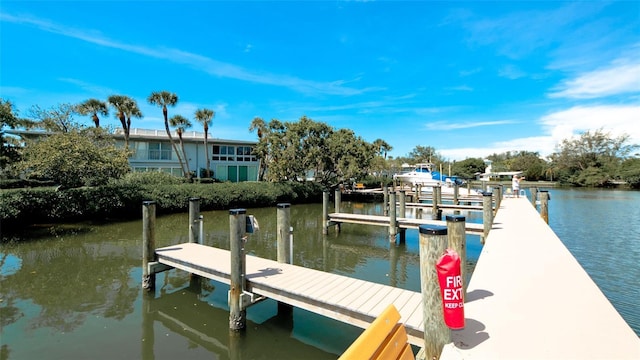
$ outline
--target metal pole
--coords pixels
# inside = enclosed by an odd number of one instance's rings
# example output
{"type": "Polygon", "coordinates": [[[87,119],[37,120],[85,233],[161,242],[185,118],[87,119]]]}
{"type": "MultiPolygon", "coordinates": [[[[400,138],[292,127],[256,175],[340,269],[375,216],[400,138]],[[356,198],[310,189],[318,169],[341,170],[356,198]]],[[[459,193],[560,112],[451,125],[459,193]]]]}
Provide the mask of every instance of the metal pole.
{"type": "Polygon", "coordinates": [[[421,291],[423,303],[424,343],[424,351],[427,359],[435,359],[439,358],[444,345],[450,342],[450,331],[444,322],[441,297],[436,268],[436,263],[445,251],[447,243],[447,227],[443,226],[434,226],[420,225],[419,230],[419,238],[421,291]]]}
{"type": "Polygon", "coordinates": [[[230,313],[229,318],[229,326],[230,330],[241,330],[245,328],[246,324],[246,310],[242,307],[241,298],[245,285],[244,283],[245,277],[244,271],[245,267],[244,240],[246,229],[246,209],[233,209],[229,211],[230,235],[230,252],[231,260],[230,279],[229,302],[230,313]]]}

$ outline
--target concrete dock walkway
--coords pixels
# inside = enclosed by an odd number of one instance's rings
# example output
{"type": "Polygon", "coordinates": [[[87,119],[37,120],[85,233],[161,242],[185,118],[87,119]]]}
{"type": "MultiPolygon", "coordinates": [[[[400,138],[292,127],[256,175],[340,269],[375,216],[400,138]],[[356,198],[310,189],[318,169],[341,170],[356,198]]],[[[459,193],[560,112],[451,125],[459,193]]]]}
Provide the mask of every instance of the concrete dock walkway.
{"type": "Polygon", "coordinates": [[[467,289],[465,308],[466,328],[452,333],[452,343],[445,345],[441,360],[466,359],[640,359],[640,340],[593,281],[547,224],[542,219],[527,198],[505,198],[502,202],[467,289]]]}

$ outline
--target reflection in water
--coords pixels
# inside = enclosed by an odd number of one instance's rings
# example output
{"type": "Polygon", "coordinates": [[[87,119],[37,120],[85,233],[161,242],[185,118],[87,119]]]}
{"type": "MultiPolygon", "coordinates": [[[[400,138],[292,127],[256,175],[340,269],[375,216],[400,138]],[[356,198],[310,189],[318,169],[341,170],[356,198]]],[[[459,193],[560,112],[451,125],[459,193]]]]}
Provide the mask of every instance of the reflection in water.
{"type": "MultiPolygon", "coordinates": [[[[12,237],[22,237],[25,241],[2,244],[0,251],[0,359],[26,359],[46,356],[51,359],[85,358],[204,359],[266,359],[277,358],[334,359],[361,333],[360,329],[297,309],[287,316],[279,315],[276,301],[267,300],[248,309],[247,330],[241,334],[230,334],[228,328],[227,286],[207,280],[194,290],[187,273],[174,270],[158,274],[156,295],[150,298],[141,296],[142,221],[98,225],[85,223],[36,228],[33,238],[28,230],[12,237]],[[242,349],[229,352],[229,348],[242,349]]],[[[628,201],[617,196],[612,207],[625,210],[624,222],[615,225],[610,213],[600,215],[601,224],[592,219],[597,208],[613,211],[605,198],[573,200],[572,193],[554,189],[550,211],[551,226],[627,320],[638,331],[638,314],[631,295],[637,293],[637,283],[640,230],[638,206],[620,207],[628,201]],[[604,274],[600,269],[611,266],[630,269],[624,275],[615,269],[604,274]],[[616,256],[620,248],[625,248],[626,257],[616,256]],[[586,206],[584,201],[598,201],[597,206],[586,206]],[[593,235],[601,228],[606,228],[605,234],[593,235]],[[622,229],[623,235],[615,235],[615,227],[622,229]]],[[[418,232],[408,229],[405,244],[389,244],[387,228],[345,224],[339,234],[332,231],[323,237],[321,225],[322,205],[312,204],[291,206],[291,225],[294,229],[294,264],[416,291],[420,289],[418,232]]],[[[276,260],[276,208],[247,209],[260,223],[260,231],[250,236],[246,248],[249,254],[276,260]]],[[[158,217],[156,224],[156,246],[161,247],[188,241],[188,213],[158,217]]],[[[228,211],[203,212],[206,245],[229,249],[228,211]]],[[[481,251],[479,236],[467,236],[468,275],[481,251]]],[[[376,214],[382,211],[381,205],[343,202],[343,211],[376,214]]],[[[467,212],[467,222],[480,222],[480,214],[467,212]]]]}

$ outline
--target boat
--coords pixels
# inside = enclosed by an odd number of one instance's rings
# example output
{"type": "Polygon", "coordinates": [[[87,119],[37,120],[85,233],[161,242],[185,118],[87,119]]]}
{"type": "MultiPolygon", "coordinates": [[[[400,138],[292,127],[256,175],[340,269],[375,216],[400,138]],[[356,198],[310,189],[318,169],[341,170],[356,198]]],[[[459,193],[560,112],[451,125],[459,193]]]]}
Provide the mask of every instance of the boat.
{"type": "MultiPolygon", "coordinates": [[[[441,186],[442,194],[453,194],[453,189],[455,184],[460,186],[465,183],[463,180],[455,176],[448,176],[434,170],[434,164],[430,163],[419,163],[414,165],[404,164],[403,163],[401,172],[393,175],[394,181],[399,183],[400,186],[407,185],[414,189],[418,186],[420,186],[422,192],[429,193],[433,192],[433,186],[441,186]]],[[[480,194],[472,189],[468,194],[480,194]]],[[[459,193],[466,194],[464,190],[459,193]]]]}

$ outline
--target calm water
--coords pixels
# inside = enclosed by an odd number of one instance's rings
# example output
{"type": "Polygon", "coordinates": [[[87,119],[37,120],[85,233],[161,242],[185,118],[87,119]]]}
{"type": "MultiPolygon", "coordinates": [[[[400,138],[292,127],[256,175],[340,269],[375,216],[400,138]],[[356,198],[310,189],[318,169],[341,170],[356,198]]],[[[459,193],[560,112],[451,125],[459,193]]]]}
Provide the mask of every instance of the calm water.
{"type": "MultiPolygon", "coordinates": [[[[228,329],[227,286],[207,280],[199,290],[190,290],[188,274],[174,270],[158,275],[156,299],[143,298],[140,288],[141,239],[142,225],[140,221],[112,224],[77,224],[40,228],[23,235],[28,241],[3,245],[0,254],[0,359],[66,359],[73,358],[172,359],[177,358],[202,359],[335,359],[360,333],[360,329],[296,309],[292,318],[277,315],[276,303],[269,300],[248,309],[247,332],[242,336],[230,336],[228,329]]],[[[552,227],[634,330],[640,335],[640,315],[632,294],[640,294],[640,286],[637,281],[640,271],[640,192],[614,191],[551,190],[550,221],[552,227]]],[[[386,228],[344,224],[340,234],[321,235],[321,205],[296,205],[291,208],[294,231],[294,264],[419,291],[418,231],[408,231],[406,245],[389,245],[386,228]]],[[[250,237],[247,247],[249,254],[276,259],[276,208],[247,210],[259,220],[261,230],[250,237]]],[[[187,241],[187,213],[158,218],[156,226],[157,246],[163,246],[187,241]]],[[[205,220],[205,244],[228,249],[228,211],[203,212],[205,220]]],[[[381,214],[380,204],[343,203],[343,212],[381,214]]],[[[471,269],[482,249],[477,236],[469,236],[467,250],[471,269]]],[[[479,214],[465,214],[469,222],[480,222],[479,214]]]]}

